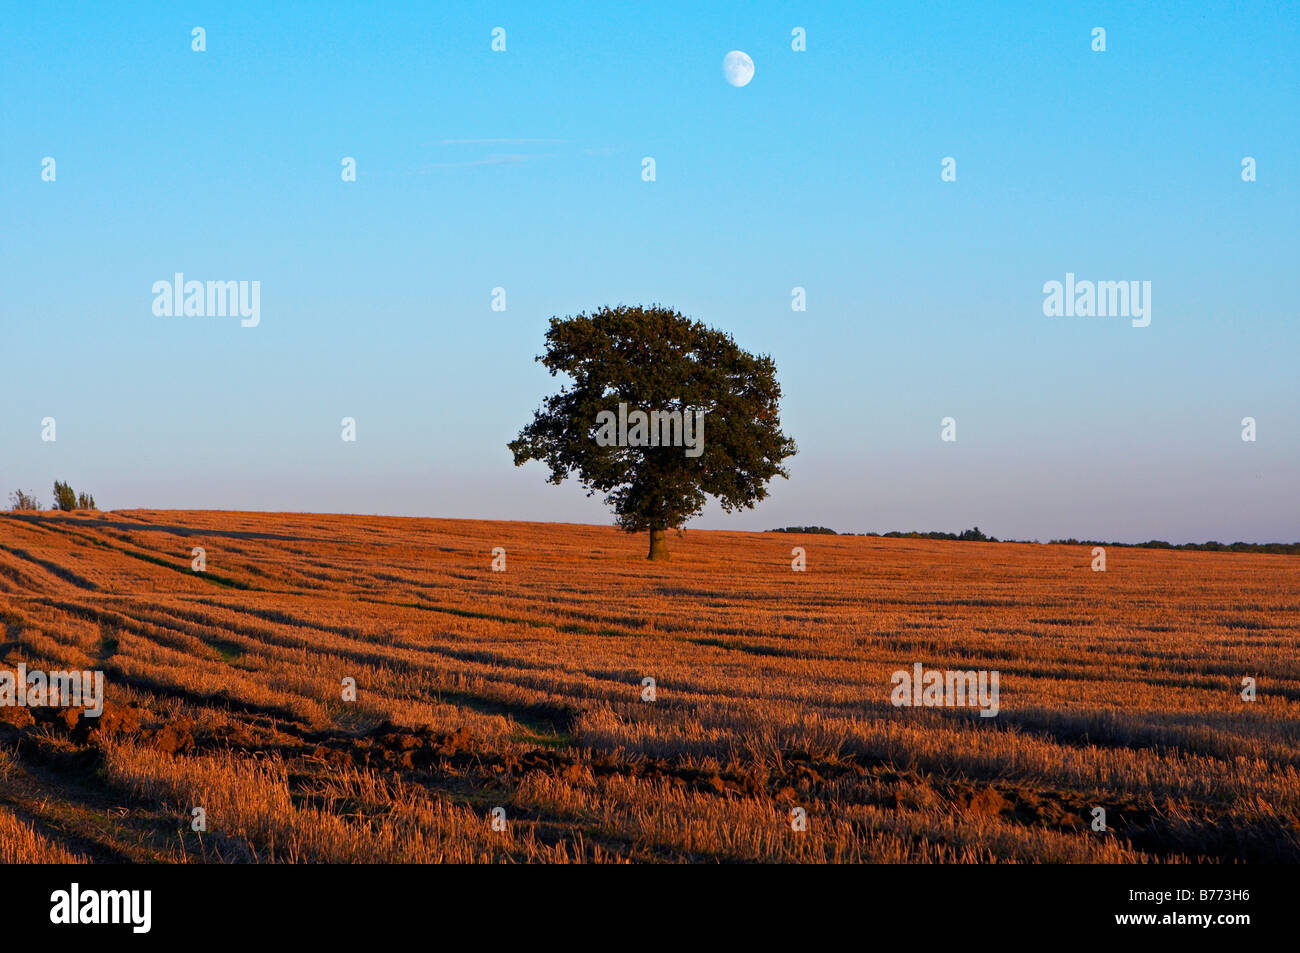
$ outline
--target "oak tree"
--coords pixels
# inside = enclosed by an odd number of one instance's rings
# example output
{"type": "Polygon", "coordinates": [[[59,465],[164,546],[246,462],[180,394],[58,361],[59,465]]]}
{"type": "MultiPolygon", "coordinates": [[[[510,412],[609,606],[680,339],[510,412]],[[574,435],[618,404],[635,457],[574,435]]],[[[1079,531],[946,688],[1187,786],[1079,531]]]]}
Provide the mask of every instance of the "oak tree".
{"type": "Polygon", "coordinates": [[[546,401],[510,446],[517,467],[533,459],[547,464],[553,485],[575,474],[590,494],[604,493],[620,527],[631,532],[650,531],[649,559],[667,558],[664,530],[680,526],[699,512],[711,496],[728,512],[753,506],[767,496],[767,483],[775,476],[789,477],[782,463],[796,452],[796,445],[780,430],[779,409],[780,388],[773,359],[744,352],[730,336],[664,307],[616,307],[550,320],[545,353],[537,358],[555,376],[563,374],[572,380],[546,401]]]}

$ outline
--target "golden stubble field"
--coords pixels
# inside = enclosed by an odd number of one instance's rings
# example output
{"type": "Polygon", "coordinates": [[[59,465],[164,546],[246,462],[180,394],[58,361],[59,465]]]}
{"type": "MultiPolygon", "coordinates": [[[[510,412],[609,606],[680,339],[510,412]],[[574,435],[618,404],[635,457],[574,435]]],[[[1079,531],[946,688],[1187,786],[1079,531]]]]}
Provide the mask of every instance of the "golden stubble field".
{"type": "Polygon", "coordinates": [[[103,670],[108,703],[98,720],[57,708],[0,708],[0,862],[60,860],[213,862],[638,861],[1135,862],[1300,861],[1300,558],[1286,556],[1110,548],[1105,573],[1091,571],[1088,547],[690,531],[670,538],[671,563],[647,563],[644,538],[597,526],[294,514],[125,511],[0,515],[0,668],[103,670]],[[893,707],[890,675],[919,661],[928,668],[999,671],[999,714],[982,719],[974,708],[893,707]],[[791,547],[805,547],[807,572],[791,571],[791,547]],[[1257,678],[1258,700],[1242,700],[1243,676],[1257,678]],[[492,572],[493,548],[506,549],[506,571],[492,572]],[[205,549],[207,572],[192,571],[193,548],[205,549]],[[1107,831],[1092,830],[1094,807],[1106,809],[1107,831]],[[203,808],[206,831],[192,831],[193,808],[203,808]],[[655,701],[643,701],[643,678],[655,679],[655,701]],[[346,678],[356,682],[356,701],[343,700],[346,678]]]}

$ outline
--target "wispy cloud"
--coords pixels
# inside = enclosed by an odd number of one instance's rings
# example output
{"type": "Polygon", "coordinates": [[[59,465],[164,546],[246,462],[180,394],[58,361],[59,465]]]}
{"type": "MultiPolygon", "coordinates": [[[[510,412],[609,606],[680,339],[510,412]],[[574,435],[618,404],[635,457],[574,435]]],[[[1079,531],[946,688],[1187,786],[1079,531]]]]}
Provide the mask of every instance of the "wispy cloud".
{"type": "Polygon", "coordinates": [[[459,168],[502,165],[519,165],[537,159],[555,158],[554,154],[532,154],[512,153],[510,154],[495,154],[477,159],[464,161],[431,163],[423,167],[421,171],[436,169],[459,168]]]}

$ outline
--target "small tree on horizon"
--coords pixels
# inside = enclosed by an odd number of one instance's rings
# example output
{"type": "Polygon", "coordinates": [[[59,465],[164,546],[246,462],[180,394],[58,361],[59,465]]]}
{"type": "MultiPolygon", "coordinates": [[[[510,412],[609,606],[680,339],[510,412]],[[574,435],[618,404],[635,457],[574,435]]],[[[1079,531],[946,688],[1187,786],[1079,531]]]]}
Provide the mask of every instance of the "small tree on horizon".
{"type": "Polygon", "coordinates": [[[54,498],[52,509],[60,511],[91,510],[97,509],[93,495],[84,492],[77,494],[67,482],[55,481],[54,486],[54,498]]]}
{"type": "Polygon", "coordinates": [[[602,492],[615,514],[617,525],[629,532],[650,531],[649,559],[669,558],[663,533],[697,515],[712,495],[727,512],[752,507],[767,496],[767,483],[775,476],[789,477],[781,462],[796,452],[796,444],[779,430],[779,391],[773,359],[742,351],[730,336],[664,307],[620,306],[564,318],[552,317],[546,336],[546,353],[536,358],[555,376],[562,373],[573,379],[534,413],[534,418],[509,445],[516,467],[535,459],[550,467],[549,483],[558,484],[575,473],[590,495],[602,492]],[[598,415],[616,412],[621,402],[629,412],[705,413],[700,456],[686,457],[681,446],[601,446],[597,441],[598,415]]]}
{"type": "Polygon", "coordinates": [[[77,507],[77,496],[69,484],[56,480],[53,489],[53,509],[61,511],[74,511],[77,507]]]}
{"type": "Polygon", "coordinates": [[[34,494],[30,494],[20,489],[10,493],[11,511],[41,510],[41,506],[34,494]]]}

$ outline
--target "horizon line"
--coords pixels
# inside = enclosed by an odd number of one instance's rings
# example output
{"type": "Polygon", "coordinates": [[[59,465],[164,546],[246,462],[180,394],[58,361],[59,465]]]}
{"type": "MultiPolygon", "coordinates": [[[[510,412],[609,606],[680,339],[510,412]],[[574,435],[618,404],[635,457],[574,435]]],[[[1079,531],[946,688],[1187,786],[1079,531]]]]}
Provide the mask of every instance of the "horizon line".
{"type": "MultiPolygon", "coordinates": [[[[1203,551],[1210,546],[1292,547],[1300,550],[1300,541],[1260,541],[1237,540],[1230,542],[1215,540],[1177,542],[1153,538],[1136,542],[1108,541],[1070,536],[1045,540],[1004,538],[991,535],[984,538],[962,539],[948,530],[841,531],[819,526],[798,527],[793,525],[762,530],[682,527],[699,533],[721,533],[837,536],[850,538],[915,539],[937,542],[979,542],[996,544],[1085,546],[1089,545],[1140,548],[1177,548],[1203,551]]],[[[26,520],[48,516],[66,517],[139,513],[187,513],[244,514],[262,516],[321,516],[466,522],[530,524],[612,529],[634,536],[647,530],[623,530],[615,524],[527,519],[508,519],[468,516],[448,516],[328,511],[308,511],[205,508],[163,508],[131,507],[116,509],[80,509],[0,510],[0,516],[26,520]]]]}

